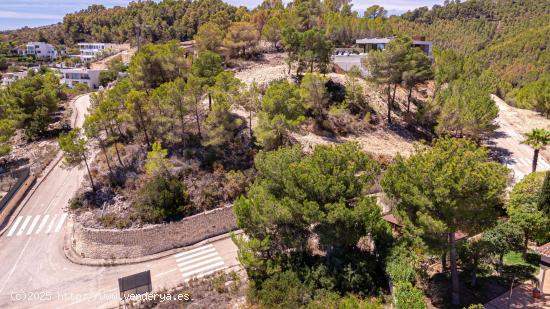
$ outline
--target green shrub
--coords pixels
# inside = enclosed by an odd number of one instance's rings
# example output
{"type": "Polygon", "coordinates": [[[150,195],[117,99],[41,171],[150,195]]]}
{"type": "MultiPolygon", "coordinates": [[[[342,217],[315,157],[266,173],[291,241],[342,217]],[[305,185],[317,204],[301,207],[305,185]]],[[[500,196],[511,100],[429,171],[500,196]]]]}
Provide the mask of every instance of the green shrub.
{"type": "Polygon", "coordinates": [[[395,284],[394,288],[395,303],[396,309],[423,309],[427,308],[427,307],[424,301],[424,296],[421,290],[413,286],[408,282],[399,282],[395,284]]]}
{"type": "Polygon", "coordinates": [[[191,215],[193,210],[189,203],[189,197],[186,187],[183,182],[176,178],[171,176],[167,176],[157,175],[147,180],[138,193],[137,210],[139,216],[144,223],[160,223],[166,221],[171,221],[178,220],[187,215],[191,215]]]}

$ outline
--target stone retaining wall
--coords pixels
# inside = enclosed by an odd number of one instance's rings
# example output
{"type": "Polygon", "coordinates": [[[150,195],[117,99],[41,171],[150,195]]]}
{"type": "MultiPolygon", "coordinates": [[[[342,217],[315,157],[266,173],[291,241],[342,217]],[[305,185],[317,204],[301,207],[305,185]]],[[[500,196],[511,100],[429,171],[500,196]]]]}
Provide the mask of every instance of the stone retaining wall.
{"type": "Polygon", "coordinates": [[[232,206],[227,206],[188,217],[178,222],[149,226],[144,228],[119,230],[113,229],[97,229],[84,227],[80,222],[75,222],[72,231],[71,244],[75,252],[82,257],[96,259],[120,259],[141,257],[180,247],[188,246],[206,239],[235,230],[237,226],[232,206]]]}

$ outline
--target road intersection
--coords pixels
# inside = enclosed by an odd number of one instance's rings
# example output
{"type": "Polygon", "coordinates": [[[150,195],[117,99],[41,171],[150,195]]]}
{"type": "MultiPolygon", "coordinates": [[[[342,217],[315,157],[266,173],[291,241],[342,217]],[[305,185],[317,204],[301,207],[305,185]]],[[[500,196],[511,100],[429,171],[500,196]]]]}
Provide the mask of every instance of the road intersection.
{"type": "MultiPolygon", "coordinates": [[[[83,168],[65,168],[60,164],[56,164],[46,176],[40,180],[30,196],[24,201],[0,238],[0,308],[110,308],[118,306],[118,278],[146,270],[151,270],[153,289],[159,289],[175,286],[195,276],[201,276],[237,265],[237,248],[229,238],[222,239],[203,246],[171,255],[152,261],[136,264],[117,266],[85,266],[75,264],[66,259],[63,250],[65,227],[68,215],[66,208],[70,198],[74,195],[86,174],[83,168]]],[[[520,143],[524,138],[500,117],[496,120],[500,126],[493,141],[494,145],[507,153],[505,164],[512,169],[517,180],[530,172],[532,150],[527,146],[520,143]]],[[[89,104],[89,96],[85,95],[75,100],[76,114],[75,125],[81,126],[89,104]]],[[[542,159],[538,165],[546,171],[550,166],[542,159]]]]}
{"type": "MultiPolygon", "coordinates": [[[[175,286],[191,276],[199,276],[217,269],[235,266],[237,249],[230,239],[221,239],[195,251],[189,251],[176,256],[172,255],[156,260],[137,264],[118,266],[85,266],[75,264],[66,259],[63,249],[65,231],[64,226],[67,220],[67,206],[70,198],[74,195],[86,174],[84,167],[68,169],[57,163],[43,180],[39,181],[32,194],[19,207],[20,212],[16,214],[0,238],[0,304],[0,308],[110,308],[118,306],[118,278],[151,269],[153,288],[158,289],[175,286]],[[200,251],[205,254],[191,255],[200,251]]],[[[75,100],[77,128],[82,125],[89,103],[89,96],[85,95],[75,100]]]]}

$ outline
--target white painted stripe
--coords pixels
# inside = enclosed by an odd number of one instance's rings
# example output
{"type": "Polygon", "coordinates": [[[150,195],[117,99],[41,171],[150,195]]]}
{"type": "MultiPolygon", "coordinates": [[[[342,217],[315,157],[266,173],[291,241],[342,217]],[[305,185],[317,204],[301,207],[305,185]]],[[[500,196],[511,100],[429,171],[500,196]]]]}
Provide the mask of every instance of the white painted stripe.
{"type": "Polygon", "coordinates": [[[62,227],[65,220],[68,214],[67,213],[63,213],[56,227],[55,231],[56,233],[59,232],[62,227]]]}
{"type": "Polygon", "coordinates": [[[197,258],[192,258],[185,260],[181,261],[177,261],[178,265],[182,265],[191,264],[199,260],[209,259],[210,258],[214,257],[219,256],[217,252],[210,252],[210,253],[203,255],[197,258]]]}
{"type": "Polygon", "coordinates": [[[42,220],[37,229],[35,234],[39,234],[41,230],[42,230],[49,218],[49,215],[45,215],[42,220]]]}
{"type": "Polygon", "coordinates": [[[37,215],[32,222],[28,230],[27,231],[26,235],[31,235],[35,227],[40,219],[41,215],[37,215]]]}
{"type": "Polygon", "coordinates": [[[23,217],[21,216],[19,216],[15,221],[12,226],[12,227],[8,233],[7,236],[10,237],[14,234],[17,228],[23,217]]]}
{"type": "Polygon", "coordinates": [[[50,222],[46,231],[46,234],[49,234],[53,227],[55,221],[58,215],[56,213],[50,222]]]}
{"type": "Polygon", "coordinates": [[[174,255],[176,258],[179,257],[195,252],[200,251],[213,247],[210,243],[209,245],[208,245],[201,247],[186,251],[182,252],[179,253],[174,255]]]}
{"type": "Polygon", "coordinates": [[[202,260],[204,261],[197,262],[191,265],[182,265],[178,264],[178,266],[180,269],[180,271],[184,273],[185,272],[196,268],[200,266],[207,265],[211,263],[217,263],[221,261],[223,265],[223,261],[220,256],[206,260],[202,260]]]}
{"type": "Polygon", "coordinates": [[[190,278],[193,276],[204,272],[213,270],[223,266],[224,264],[223,262],[219,262],[217,263],[200,268],[194,270],[186,273],[183,273],[183,278],[190,278]]]}
{"type": "Polygon", "coordinates": [[[176,262],[179,262],[195,258],[195,257],[214,252],[216,252],[216,249],[212,247],[207,250],[205,250],[198,252],[193,253],[189,255],[183,256],[176,259],[176,262]]]}
{"type": "Polygon", "coordinates": [[[27,217],[21,226],[21,227],[17,233],[16,235],[18,236],[22,234],[24,231],[27,225],[32,217],[33,216],[27,216],[27,217]]]}
{"type": "Polygon", "coordinates": [[[214,269],[210,271],[205,272],[195,276],[191,275],[191,277],[185,277],[184,275],[184,282],[186,282],[192,279],[193,278],[201,278],[207,275],[209,275],[216,272],[224,269],[228,267],[224,266],[222,267],[221,267],[214,269]]]}

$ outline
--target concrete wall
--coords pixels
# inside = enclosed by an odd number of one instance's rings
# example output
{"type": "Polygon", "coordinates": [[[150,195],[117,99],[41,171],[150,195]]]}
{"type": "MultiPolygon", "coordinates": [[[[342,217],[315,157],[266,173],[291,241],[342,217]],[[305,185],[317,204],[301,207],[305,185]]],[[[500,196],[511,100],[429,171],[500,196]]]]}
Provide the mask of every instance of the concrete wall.
{"type": "Polygon", "coordinates": [[[77,222],[74,223],[71,240],[74,251],[82,257],[96,259],[111,259],[134,258],[153,254],[179,247],[188,246],[206,239],[235,230],[237,226],[232,206],[227,206],[188,217],[178,222],[150,226],[140,229],[124,229],[126,230],[88,228],[77,222]]]}
{"type": "Polygon", "coordinates": [[[8,220],[10,216],[17,207],[27,192],[32,186],[36,178],[34,175],[29,175],[28,170],[27,170],[23,177],[19,181],[17,185],[2,199],[2,204],[0,208],[0,230],[3,226],[8,224],[8,220]]]}

